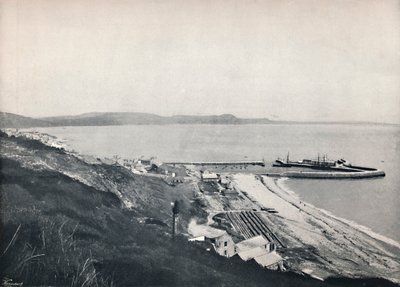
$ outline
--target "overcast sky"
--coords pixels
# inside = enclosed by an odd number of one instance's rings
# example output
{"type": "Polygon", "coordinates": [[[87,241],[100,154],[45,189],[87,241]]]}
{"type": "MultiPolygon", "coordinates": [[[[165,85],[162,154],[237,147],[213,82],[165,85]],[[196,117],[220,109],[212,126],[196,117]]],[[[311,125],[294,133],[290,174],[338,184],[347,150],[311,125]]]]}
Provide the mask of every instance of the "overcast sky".
{"type": "Polygon", "coordinates": [[[44,116],[74,114],[97,111],[127,111],[148,112],[162,115],[183,114],[214,114],[231,113],[241,117],[265,117],[284,120],[362,120],[400,123],[400,0],[303,0],[299,1],[277,0],[267,1],[189,0],[113,0],[2,0],[0,20],[0,110],[31,116],[44,116]]]}

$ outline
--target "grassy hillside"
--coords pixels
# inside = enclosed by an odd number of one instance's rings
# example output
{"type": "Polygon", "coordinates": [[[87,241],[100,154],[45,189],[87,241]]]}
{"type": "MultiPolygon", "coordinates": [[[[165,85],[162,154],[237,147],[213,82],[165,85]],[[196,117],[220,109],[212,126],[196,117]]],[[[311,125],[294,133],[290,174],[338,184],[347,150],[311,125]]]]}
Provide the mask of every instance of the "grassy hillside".
{"type": "Polygon", "coordinates": [[[35,118],[26,117],[10,113],[0,112],[0,128],[19,128],[40,127],[44,127],[51,126],[51,123],[48,122],[44,120],[34,119],[35,118]]]}
{"type": "Polygon", "coordinates": [[[161,124],[168,123],[168,118],[162,117],[157,115],[145,113],[88,113],[84,114],[75,116],[63,116],[42,118],[42,120],[50,122],[54,126],[98,126],[119,125],[123,125],[136,124],[140,125],[145,124],[161,124]]]}
{"type": "Polygon", "coordinates": [[[181,203],[182,209],[180,230],[184,232],[184,227],[189,217],[198,212],[190,204],[193,194],[189,183],[171,187],[159,179],[136,176],[117,166],[96,165],[88,164],[61,150],[45,146],[39,142],[18,138],[10,138],[1,132],[0,136],[1,156],[1,199],[0,278],[10,278],[15,282],[23,282],[25,286],[37,285],[68,286],[291,286],[375,286],[391,286],[389,282],[382,280],[361,282],[354,280],[340,282],[335,279],[329,283],[323,283],[290,273],[280,273],[263,270],[254,263],[245,263],[238,259],[227,259],[205,250],[205,246],[189,243],[182,235],[173,242],[170,238],[170,202],[177,198],[181,203]],[[142,217],[156,217],[158,224],[141,224],[142,217]],[[127,202],[131,202],[132,208],[127,208],[127,202]]]}

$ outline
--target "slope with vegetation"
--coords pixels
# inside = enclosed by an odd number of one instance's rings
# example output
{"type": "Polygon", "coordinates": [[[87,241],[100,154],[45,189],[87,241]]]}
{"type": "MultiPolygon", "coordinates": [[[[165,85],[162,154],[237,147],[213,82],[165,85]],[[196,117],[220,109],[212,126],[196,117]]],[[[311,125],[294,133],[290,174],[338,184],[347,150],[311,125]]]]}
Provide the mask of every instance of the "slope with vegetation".
{"type": "Polygon", "coordinates": [[[0,112],[0,128],[20,128],[41,127],[45,127],[52,126],[52,124],[51,123],[44,120],[36,119],[29,117],[22,116],[10,113],[2,112],[0,112]]]}

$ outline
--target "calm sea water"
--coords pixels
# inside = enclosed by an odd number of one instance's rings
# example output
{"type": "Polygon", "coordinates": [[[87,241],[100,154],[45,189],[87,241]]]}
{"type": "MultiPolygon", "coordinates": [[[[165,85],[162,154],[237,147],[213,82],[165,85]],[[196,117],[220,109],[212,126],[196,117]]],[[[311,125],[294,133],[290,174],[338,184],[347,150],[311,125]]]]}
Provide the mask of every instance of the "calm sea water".
{"type": "Polygon", "coordinates": [[[165,126],[140,126],[73,127],[40,128],[36,130],[48,133],[67,140],[67,145],[78,152],[99,157],[110,157],[118,155],[124,158],[131,158],[156,156],[161,160],[167,161],[180,160],[195,161],[261,159],[272,162],[279,156],[284,158],[289,150],[291,159],[316,158],[318,153],[327,154],[330,159],[345,158],[354,164],[380,168],[386,172],[386,177],[382,178],[359,180],[336,180],[292,179],[284,181],[284,185],[299,194],[304,200],[344,218],[352,220],[388,237],[400,241],[400,195],[400,128],[395,126],[333,125],[169,125],[165,126]]]}

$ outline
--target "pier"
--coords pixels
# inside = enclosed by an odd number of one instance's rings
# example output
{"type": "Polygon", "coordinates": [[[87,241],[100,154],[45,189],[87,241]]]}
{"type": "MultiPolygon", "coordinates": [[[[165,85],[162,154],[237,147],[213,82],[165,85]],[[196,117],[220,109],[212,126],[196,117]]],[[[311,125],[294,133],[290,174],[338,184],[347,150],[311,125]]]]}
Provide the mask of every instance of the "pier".
{"type": "Polygon", "coordinates": [[[325,155],[321,161],[318,154],[318,160],[303,159],[302,161],[290,161],[288,155],[286,161],[287,162],[277,159],[272,167],[290,168],[292,167],[303,168],[306,170],[291,170],[283,172],[270,172],[263,174],[272,177],[310,178],[321,179],[356,179],[380,177],[384,177],[385,173],[384,171],[374,168],[353,165],[343,159],[341,159],[334,161],[329,161],[325,155]]]}
{"type": "Polygon", "coordinates": [[[255,161],[248,160],[250,161],[218,161],[202,162],[198,161],[188,162],[179,161],[175,162],[164,162],[165,164],[172,165],[198,165],[202,166],[215,165],[254,165],[265,166],[265,162],[261,160],[260,161],[254,160],[255,161]]]}
{"type": "Polygon", "coordinates": [[[268,173],[262,174],[271,177],[278,177],[299,178],[322,179],[361,179],[365,178],[384,177],[386,172],[379,170],[372,170],[370,171],[348,172],[317,172],[295,171],[291,171],[279,173],[268,173]]]}

